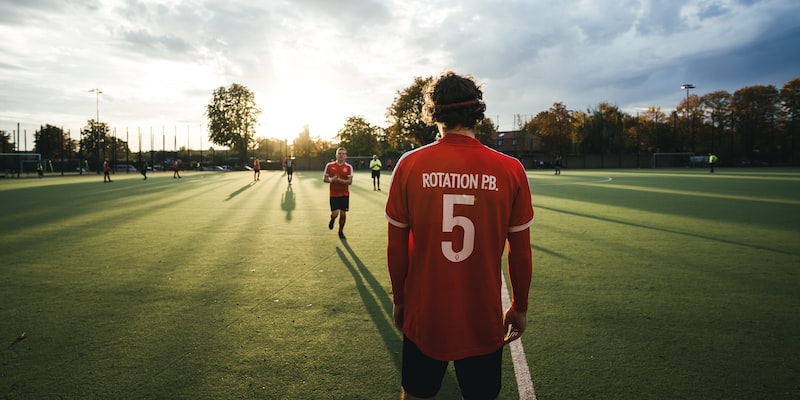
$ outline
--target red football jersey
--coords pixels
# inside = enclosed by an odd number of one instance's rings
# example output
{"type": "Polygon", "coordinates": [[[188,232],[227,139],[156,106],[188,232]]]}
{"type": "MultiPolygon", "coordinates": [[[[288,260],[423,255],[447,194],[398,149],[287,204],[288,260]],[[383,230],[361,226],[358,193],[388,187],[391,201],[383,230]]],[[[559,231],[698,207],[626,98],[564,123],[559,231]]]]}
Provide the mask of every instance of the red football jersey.
{"type": "MultiPolygon", "coordinates": [[[[338,164],[335,160],[325,165],[324,174],[330,177],[335,176],[341,179],[347,179],[353,176],[353,167],[348,163],[338,164]]],[[[330,197],[349,196],[349,185],[335,182],[330,183],[330,197]]]]}
{"type": "MultiPolygon", "coordinates": [[[[502,256],[508,233],[524,231],[532,225],[534,216],[529,183],[524,169],[519,161],[482,145],[477,139],[457,134],[448,134],[438,141],[405,154],[397,163],[392,175],[386,208],[386,217],[390,224],[402,228],[410,227],[408,265],[392,260],[387,261],[393,276],[405,276],[402,282],[391,281],[396,303],[404,305],[403,332],[428,356],[441,360],[454,360],[491,353],[502,346],[504,333],[501,293],[502,256]]],[[[530,278],[530,251],[521,275],[527,277],[527,286],[515,291],[516,310],[526,310],[530,278]]]]}

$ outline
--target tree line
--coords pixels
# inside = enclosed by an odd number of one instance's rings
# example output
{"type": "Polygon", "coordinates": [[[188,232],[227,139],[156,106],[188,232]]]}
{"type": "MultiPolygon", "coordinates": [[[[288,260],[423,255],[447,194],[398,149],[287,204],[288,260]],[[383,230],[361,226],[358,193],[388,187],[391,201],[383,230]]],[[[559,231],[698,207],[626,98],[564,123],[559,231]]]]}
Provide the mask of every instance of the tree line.
{"type": "MultiPolygon", "coordinates": [[[[780,90],[772,85],[758,85],[741,88],[732,94],[726,91],[715,91],[703,95],[689,94],[672,111],[666,112],[654,106],[633,115],[606,101],[586,110],[570,110],[561,101],[527,120],[518,119],[515,133],[521,145],[515,148],[516,157],[532,156],[661,153],[665,152],[714,153],[730,163],[765,163],[773,165],[796,165],[800,160],[797,140],[800,127],[800,77],[788,81],[780,90]]],[[[332,142],[313,136],[306,125],[293,141],[256,137],[256,124],[261,111],[256,105],[255,94],[244,85],[236,84],[214,90],[206,110],[208,138],[215,145],[229,147],[230,153],[225,157],[241,166],[247,165],[253,157],[281,160],[287,156],[330,159],[336,147],[345,146],[351,155],[379,155],[383,158],[397,158],[404,152],[437,140],[438,130],[422,122],[423,89],[432,77],[415,77],[411,85],[397,92],[393,101],[386,111],[387,126],[372,125],[363,116],[355,115],[347,118],[332,142]]],[[[96,170],[103,158],[134,159],[143,155],[131,151],[128,141],[110,133],[108,124],[90,119],[80,133],[80,139],[74,140],[59,127],[47,123],[34,133],[34,151],[44,158],[80,158],[88,160],[96,170]]],[[[477,137],[484,145],[495,146],[498,128],[489,117],[477,125],[477,137]]],[[[0,152],[12,152],[14,148],[10,132],[0,131],[0,152]]],[[[199,153],[184,149],[160,155],[179,157],[185,152],[188,162],[193,162],[199,153]]]]}

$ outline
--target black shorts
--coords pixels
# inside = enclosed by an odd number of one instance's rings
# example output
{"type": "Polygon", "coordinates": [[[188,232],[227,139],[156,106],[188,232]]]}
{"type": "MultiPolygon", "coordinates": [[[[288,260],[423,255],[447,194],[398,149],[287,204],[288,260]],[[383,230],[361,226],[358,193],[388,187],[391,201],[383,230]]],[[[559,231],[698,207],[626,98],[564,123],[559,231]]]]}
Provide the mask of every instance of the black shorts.
{"type": "Polygon", "coordinates": [[[349,211],[349,196],[338,196],[336,197],[330,197],[330,207],[331,211],[338,210],[349,211]]]}
{"type": "Polygon", "coordinates": [[[293,167],[290,167],[286,168],[286,173],[289,174],[293,174],[293,167]]]}
{"type": "MultiPolygon", "coordinates": [[[[467,400],[474,399],[496,399],[500,393],[502,376],[502,360],[503,346],[496,351],[486,355],[476,356],[454,361],[455,370],[463,398],[467,400]]],[[[448,362],[433,359],[422,353],[414,343],[404,336],[403,348],[402,379],[402,387],[409,394],[416,397],[434,397],[440,390],[443,378],[447,368],[448,362]]]]}
{"type": "Polygon", "coordinates": [[[371,173],[372,178],[375,178],[380,177],[380,170],[372,170],[371,173]]]}

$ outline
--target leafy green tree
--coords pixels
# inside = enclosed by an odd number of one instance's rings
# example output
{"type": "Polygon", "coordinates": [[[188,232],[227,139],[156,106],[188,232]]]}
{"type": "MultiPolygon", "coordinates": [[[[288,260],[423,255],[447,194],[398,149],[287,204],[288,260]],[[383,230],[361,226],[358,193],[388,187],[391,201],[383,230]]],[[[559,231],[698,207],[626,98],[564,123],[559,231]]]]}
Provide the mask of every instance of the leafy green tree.
{"type": "Polygon", "coordinates": [[[308,125],[305,125],[303,130],[299,133],[297,138],[293,142],[292,147],[294,152],[294,156],[301,157],[311,157],[315,156],[315,141],[311,138],[308,125]]]}
{"type": "Polygon", "coordinates": [[[105,158],[110,154],[111,144],[111,139],[108,135],[108,126],[105,122],[98,123],[93,119],[87,121],[87,125],[81,128],[79,146],[80,157],[87,160],[92,160],[90,166],[93,169],[99,174],[101,170],[102,162],[101,157],[105,158]]]}
{"type": "Polygon", "coordinates": [[[13,152],[14,146],[12,142],[11,133],[5,132],[7,131],[0,130],[0,153],[4,153],[13,152]]]}
{"type": "Polygon", "coordinates": [[[281,160],[286,156],[290,155],[287,141],[282,139],[272,138],[258,138],[255,142],[255,148],[254,152],[255,156],[259,157],[263,160],[281,160]]]}
{"type": "Polygon", "coordinates": [[[497,131],[497,129],[493,121],[489,118],[485,118],[479,121],[478,121],[475,127],[475,133],[476,139],[485,145],[492,145],[493,138],[497,131]]]}
{"type": "Polygon", "coordinates": [[[34,152],[40,153],[44,159],[60,158],[64,155],[66,155],[64,148],[68,143],[69,139],[62,129],[51,125],[47,124],[34,133],[34,152]]]}
{"type": "Polygon", "coordinates": [[[372,125],[361,116],[351,116],[346,121],[343,128],[337,134],[340,144],[348,149],[348,154],[353,155],[362,155],[366,156],[379,153],[380,148],[379,137],[380,129],[372,125]]]}
{"type": "Polygon", "coordinates": [[[261,110],[256,106],[254,94],[245,86],[234,83],[229,88],[219,87],[213,92],[211,100],[206,109],[206,114],[208,121],[209,140],[215,144],[231,148],[239,157],[240,163],[245,163],[248,158],[248,150],[254,141],[256,123],[261,110]]]}
{"type": "Polygon", "coordinates": [[[432,81],[433,77],[424,78],[416,77],[412,85],[399,92],[385,115],[390,124],[386,131],[388,144],[402,152],[433,142],[438,134],[438,128],[427,124],[421,119],[422,108],[424,104],[423,89],[428,83],[432,81]]]}
{"type": "Polygon", "coordinates": [[[586,123],[584,124],[585,150],[588,154],[602,154],[621,153],[624,149],[625,136],[624,133],[623,114],[618,107],[602,101],[595,109],[587,110],[588,117],[586,123]]]}

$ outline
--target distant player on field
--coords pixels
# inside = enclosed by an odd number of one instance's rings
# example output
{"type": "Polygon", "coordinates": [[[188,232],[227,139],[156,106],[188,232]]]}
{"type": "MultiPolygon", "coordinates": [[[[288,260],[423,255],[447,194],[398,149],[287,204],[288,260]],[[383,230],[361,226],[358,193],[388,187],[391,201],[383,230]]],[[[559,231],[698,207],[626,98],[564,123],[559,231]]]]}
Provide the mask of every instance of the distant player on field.
{"type": "Polygon", "coordinates": [[[294,161],[290,156],[289,158],[285,159],[284,164],[287,177],[288,184],[290,185],[292,184],[294,165],[294,161]]]}
{"type": "Polygon", "coordinates": [[[260,180],[260,161],[256,156],[253,161],[254,181],[256,181],[260,180]]]}
{"type": "Polygon", "coordinates": [[[353,167],[348,163],[346,163],[347,151],[345,148],[339,147],[336,153],[336,160],[328,163],[325,167],[323,181],[330,184],[330,196],[329,200],[331,213],[328,228],[332,230],[337,217],[339,217],[339,226],[338,235],[340,239],[346,239],[343,231],[346,221],[346,214],[349,209],[349,187],[352,183],[353,175],[353,167]]]}
{"type": "Polygon", "coordinates": [[[112,182],[111,178],[110,177],[110,169],[111,171],[110,165],[107,158],[104,161],[103,165],[104,177],[104,183],[107,182],[112,182]]]}
{"type": "Polygon", "coordinates": [[[534,216],[526,172],[518,160],[488,148],[475,139],[474,128],[484,117],[485,106],[481,91],[471,77],[445,72],[424,88],[423,119],[437,125],[442,136],[438,141],[406,153],[398,160],[392,175],[385,212],[388,223],[387,257],[394,302],[393,322],[404,334],[402,357],[402,386],[404,399],[433,398],[439,390],[449,362],[453,360],[463,399],[496,399],[501,389],[502,352],[504,344],[519,338],[525,330],[532,266],[529,228],[534,216]],[[504,313],[501,300],[502,270],[501,260],[505,243],[509,245],[508,268],[513,295],[511,305],[504,313]]]}
{"type": "Polygon", "coordinates": [[[174,173],[173,174],[173,178],[181,178],[179,171],[179,164],[177,160],[174,160],[173,163],[173,169],[174,173]]]}

